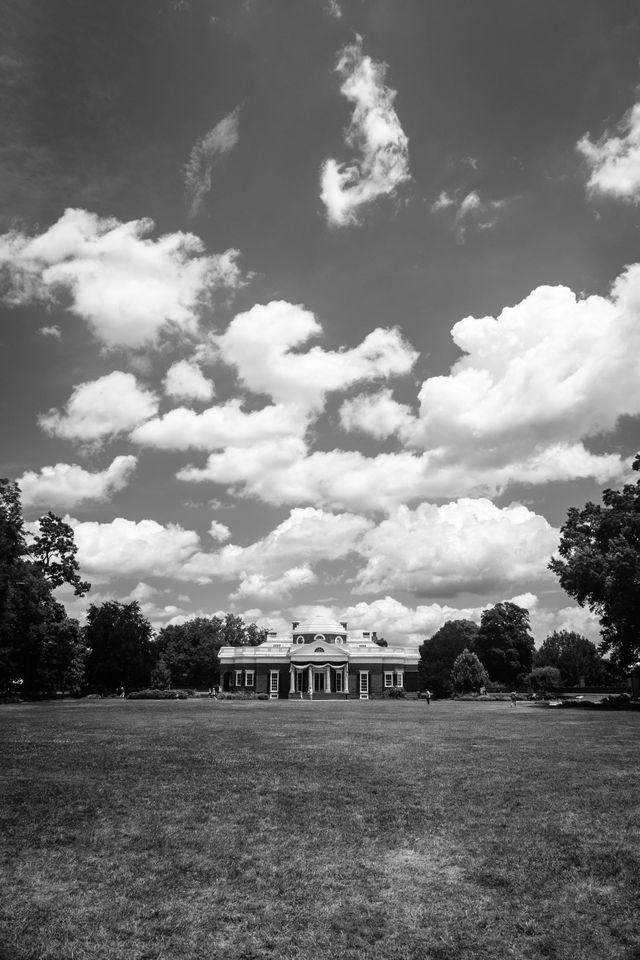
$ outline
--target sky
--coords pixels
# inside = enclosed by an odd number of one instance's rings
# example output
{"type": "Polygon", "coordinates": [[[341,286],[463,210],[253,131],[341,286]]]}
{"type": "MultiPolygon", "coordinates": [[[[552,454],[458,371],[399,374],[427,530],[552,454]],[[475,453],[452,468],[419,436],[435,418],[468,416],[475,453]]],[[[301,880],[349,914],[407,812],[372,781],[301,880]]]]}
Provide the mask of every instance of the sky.
{"type": "Polygon", "coordinates": [[[230,610],[271,629],[285,630],[292,620],[322,613],[383,635],[390,644],[415,646],[451,618],[479,619],[484,607],[510,599],[528,608],[537,644],[554,629],[574,629],[597,640],[598,621],[563,594],[548,567],[567,511],[628,480],[640,437],[640,13],[635,2],[483,0],[6,0],[0,15],[0,394],[2,433],[0,475],[19,481],[28,522],[51,509],[73,525],[82,574],[94,587],[85,599],[60,592],[70,614],[82,618],[88,603],[137,600],[155,627],[230,610]]]}

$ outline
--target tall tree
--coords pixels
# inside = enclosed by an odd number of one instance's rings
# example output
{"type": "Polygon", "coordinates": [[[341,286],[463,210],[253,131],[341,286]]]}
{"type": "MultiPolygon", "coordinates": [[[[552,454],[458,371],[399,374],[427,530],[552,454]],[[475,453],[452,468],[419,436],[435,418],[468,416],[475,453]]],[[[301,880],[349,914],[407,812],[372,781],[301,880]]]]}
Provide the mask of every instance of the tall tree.
{"type": "Polygon", "coordinates": [[[82,580],[79,575],[79,565],[76,558],[77,550],[72,527],[51,511],[39,519],[39,531],[29,549],[29,553],[47,581],[54,588],[66,583],[74,587],[74,593],[79,596],[83,596],[90,590],[91,584],[82,580]]]}
{"type": "Polygon", "coordinates": [[[482,612],[480,628],[474,643],[474,650],[484,665],[493,681],[513,685],[520,683],[531,670],[534,647],[534,641],[529,628],[529,614],[527,610],[511,602],[504,602],[482,612]]]}
{"type": "Polygon", "coordinates": [[[122,685],[127,689],[135,689],[148,685],[154,660],[151,642],[152,632],[151,625],[141,612],[138,602],[123,603],[116,601],[108,601],[100,605],[91,604],[87,613],[87,623],[84,630],[84,638],[89,650],[87,661],[87,683],[94,688],[112,692],[122,685]]]}
{"type": "Polygon", "coordinates": [[[605,678],[606,670],[595,644],[577,632],[564,630],[552,632],[534,654],[534,667],[555,667],[559,671],[561,682],[566,686],[577,686],[582,677],[586,684],[596,684],[605,678]]]}
{"type": "Polygon", "coordinates": [[[6,686],[12,679],[20,678],[23,682],[21,689],[46,691],[80,685],[83,666],[83,647],[76,622],[68,619],[64,608],[53,596],[53,589],[65,582],[72,584],[81,595],[90,585],[80,580],[72,529],[51,513],[40,520],[40,532],[31,546],[26,541],[18,484],[0,478],[0,684],[6,686]]]}
{"type": "MultiPolygon", "coordinates": [[[[558,556],[553,558],[549,565],[558,578],[563,589],[582,606],[586,606],[599,617],[601,625],[601,653],[610,653],[614,666],[624,669],[640,658],[640,479],[633,483],[625,484],[621,490],[604,490],[601,504],[587,503],[582,509],[570,508],[561,532],[558,556]]],[[[640,471],[640,453],[633,463],[634,472],[640,471]]]]}
{"type": "Polygon", "coordinates": [[[462,619],[447,622],[419,647],[420,658],[418,668],[422,689],[429,689],[438,698],[451,696],[453,689],[451,674],[454,662],[464,649],[472,647],[479,627],[471,621],[462,619]]]}

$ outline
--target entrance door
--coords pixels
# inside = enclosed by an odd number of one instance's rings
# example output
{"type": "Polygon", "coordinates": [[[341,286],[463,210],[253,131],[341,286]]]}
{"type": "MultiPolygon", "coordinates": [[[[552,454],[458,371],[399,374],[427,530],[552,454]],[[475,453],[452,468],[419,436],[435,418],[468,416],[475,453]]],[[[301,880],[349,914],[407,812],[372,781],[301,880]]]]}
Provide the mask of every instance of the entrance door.
{"type": "Polygon", "coordinates": [[[325,681],[324,673],[318,672],[314,672],[314,692],[324,692],[324,679],[325,681]]]}
{"type": "Polygon", "coordinates": [[[360,672],[359,679],[359,685],[360,699],[368,699],[369,695],[369,676],[368,672],[364,671],[360,672]]]}
{"type": "Polygon", "coordinates": [[[279,697],[279,671],[271,670],[270,673],[270,698],[274,699],[279,697]]]}

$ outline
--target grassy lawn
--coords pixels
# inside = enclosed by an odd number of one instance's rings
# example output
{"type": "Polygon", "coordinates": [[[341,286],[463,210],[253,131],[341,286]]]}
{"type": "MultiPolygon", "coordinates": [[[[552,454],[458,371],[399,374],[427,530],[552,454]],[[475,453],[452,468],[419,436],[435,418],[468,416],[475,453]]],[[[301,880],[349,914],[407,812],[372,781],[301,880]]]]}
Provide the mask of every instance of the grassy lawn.
{"type": "Polygon", "coordinates": [[[0,883],[0,955],[7,960],[142,960],[194,958],[351,958],[355,960],[493,958],[634,958],[640,957],[640,767],[638,763],[640,713],[553,711],[524,705],[404,702],[203,702],[90,701],[0,706],[2,867],[0,883]]]}

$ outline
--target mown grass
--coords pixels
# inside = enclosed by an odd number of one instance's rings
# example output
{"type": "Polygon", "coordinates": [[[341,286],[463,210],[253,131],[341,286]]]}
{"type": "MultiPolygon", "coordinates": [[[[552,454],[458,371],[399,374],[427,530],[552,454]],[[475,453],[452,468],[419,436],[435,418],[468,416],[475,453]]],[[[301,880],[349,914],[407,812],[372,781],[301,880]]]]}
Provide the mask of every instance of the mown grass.
{"type": "Polygon", "coordinates": [[[3,867],[0,888],[2,908],[1,955],[8,960],[144,960],[297,958],[420,958],[442,960],[465,958],[640,958],[638,899],[640,883],[640,770],[637,757],[640,714],[548,711],[536,707],[436,702],[261,703],[82,701],[1,707],[3,867]]]}

